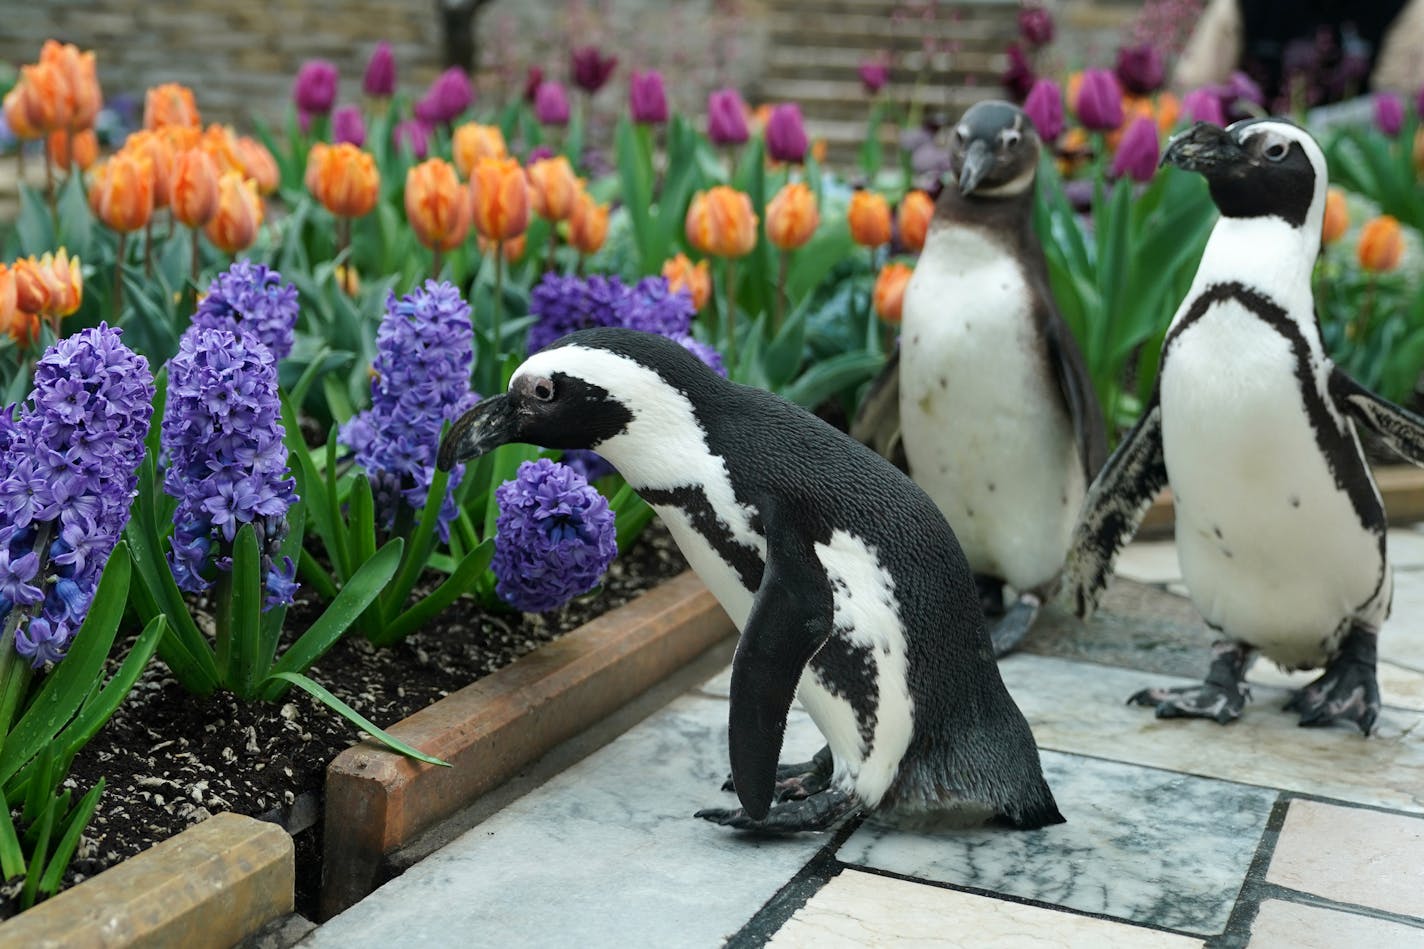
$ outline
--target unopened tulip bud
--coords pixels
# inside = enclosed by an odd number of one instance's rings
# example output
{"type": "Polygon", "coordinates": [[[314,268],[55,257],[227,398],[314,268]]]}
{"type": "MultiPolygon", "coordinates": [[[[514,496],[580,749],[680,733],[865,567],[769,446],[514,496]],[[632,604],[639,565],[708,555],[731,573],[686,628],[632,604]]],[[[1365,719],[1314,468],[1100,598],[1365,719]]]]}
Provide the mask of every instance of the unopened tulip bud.
{"type": "Polygon", "coordinates": [[[878,193],[866,190],[859,190],[853,193],[848,211],[848,222],[852,239],[858,244],[868,247],[877,247],[888,242],[891,237],[891,217],[888,203],[884,197],[878,193]]]}
{"type": "Polygon", "coordinates": [[[407,173],[404,202],[407,219],[420,242],[431,250],[450,251],[464,241],[470,229],[470,202],[453,166],[442,159],[434,158],[410,168],[407,173]]]}
{"type": "Polygon", "coordinates": [[[790,182],[781,188],[768,204],[766,210],[766,230],[768,239],[776,246],[784,250],[793,250],[807,243],[818,227],[820,218],[814,193],[804,182],[790,182]]]}
{"type": "Polygon", "coordinates": [[[249,247],[256,239],[263,217],[263,208],[255,180],[246,179],[240,172],[226,172],[219,180],[219,196],[217,212],[206,226],[205,233],[210,241],[225,253],[234,254],[249,247]]]}
{"type": "Polygon", "coordinates": [[[904,263],[892,262],[884,266],[877,277],[873,292],[873,300],[875,309],[880,318],[889,323],[897,323],[901,321],[905,289],[914,270],[904,263]]]}
{"type": "Polygon", "coordinates": [[[686,236],[691,244],[703,254],[728,258],[744,257],[756,244],[758,219],[754,212],[749,195],[721,184],[705,192],[698,193],[690,204],[685,223],[686,236]]]}

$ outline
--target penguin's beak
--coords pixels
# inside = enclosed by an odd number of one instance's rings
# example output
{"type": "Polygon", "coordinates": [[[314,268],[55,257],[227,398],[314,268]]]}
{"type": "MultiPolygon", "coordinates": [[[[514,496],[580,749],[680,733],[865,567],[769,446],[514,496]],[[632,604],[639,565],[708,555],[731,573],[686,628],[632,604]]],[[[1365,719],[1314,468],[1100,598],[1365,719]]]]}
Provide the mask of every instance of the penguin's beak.
{"type": "Polygon", "coordinates": [[[967,196],[975,191],[994,164],[994,155],[990,145],[981,139],[974,139],[970,143],[964,155],[963,163],[959,176],[958,183],[961,194],[967,196]]]}
{"type": "Polygon", "coordinates": [[[1247,154],[1225,129],[1210,123],[1198,122],[1192,128],[1173,137],[1163,154],[1160,166],[1171,164],[1188,171],[1210,176],[1228,168],[1238,168],[1249,159],[1247,154]]]}
{"type": "Polygon", "coordinates": [[[517,415],[507,393],[486,398],[456,420],[440,444],[437,461],[438,468],[443,471],[449,471],[460,462],[486,454],[502,445],[518,440],[517,415]]]}

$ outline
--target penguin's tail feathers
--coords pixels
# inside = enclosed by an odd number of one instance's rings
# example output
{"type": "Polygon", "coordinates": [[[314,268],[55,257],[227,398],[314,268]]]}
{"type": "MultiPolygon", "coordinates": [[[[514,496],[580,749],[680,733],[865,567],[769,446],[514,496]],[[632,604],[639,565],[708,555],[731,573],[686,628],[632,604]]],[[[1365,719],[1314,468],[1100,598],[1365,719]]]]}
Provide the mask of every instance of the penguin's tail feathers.
{"type": "Polygon", "coordinates": [[[995,823],[1015,829],[1030,830],[1063,823],[1067,820],[1061,813],[1046,782],[1040,780],[1038,792],[1026,800],[1016,801],[1001,808],[994,818],[995,823]]]}

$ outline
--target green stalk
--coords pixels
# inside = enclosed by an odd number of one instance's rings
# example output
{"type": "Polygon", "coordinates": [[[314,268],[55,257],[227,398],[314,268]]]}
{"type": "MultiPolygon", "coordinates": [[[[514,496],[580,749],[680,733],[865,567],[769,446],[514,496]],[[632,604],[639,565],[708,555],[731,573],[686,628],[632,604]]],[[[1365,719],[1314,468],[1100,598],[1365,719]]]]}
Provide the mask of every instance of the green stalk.
{"type": "Polygon", "coordinates": [[[732,378],[737,378],[737,348],[735,318],[736,303],[735,299],[734,266],[734,259],[727,258],[725,268],[725,329],[727,344],[727,367],[732,378]]]}
{"type": "MultiPolygon", "coordinates": [[[[228,688],[232,687],[233,621],[233,594],[232,571],[219,571],[213,591],[215,610],[216,663],[222,686],[228,688]]],[[[231,557],[231,545],[225,545],[224,555],[231,557]]]]}
{"type": "Polygon", "coordinates": [[[492,347],[496,368],[496,374],[500,372],[499,366],[502,355],[502,341],[501,336],[503,309],[504,250],[504,240],[500,239],[495,246],[495,282],[494,305],[492,320],[492,347]]]}

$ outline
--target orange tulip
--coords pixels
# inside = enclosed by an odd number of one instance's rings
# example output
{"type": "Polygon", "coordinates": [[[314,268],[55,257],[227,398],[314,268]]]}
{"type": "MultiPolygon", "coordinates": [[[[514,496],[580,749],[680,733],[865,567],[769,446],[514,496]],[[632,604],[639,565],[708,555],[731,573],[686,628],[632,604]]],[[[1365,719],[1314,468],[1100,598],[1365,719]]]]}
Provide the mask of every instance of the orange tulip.
{"type": "Polygon", "coordinates": [[[169,146],[172,151],[176,154],[189,149],[199,148],[202,140],[202,131],[192,127],[179,125],[165,125],[154,130],[169,146]]]}
{"type": "Polygon", "coordinates": [[[37,258],[31,257],[17,259],[12,266],[10,272],[16,307],[21,312],[37,315],[48,311],[51,302],[52,288],[44,273],[42,273],[37,258]]]}
{"type": "Polygon", "coordinates": [[[280,184],[280,174],[275,159],[267,148],[259,141],[249,136],[239,136],[236,140],[236,150],[242,164],[242,171],[246,177],[256,181],[260,195],[272,194],[280,184]]]}
{"type": "Polygon", "coordinates": [[[582,254],[592,254],[601,249],[607,237],[609,218],[609,205],[597,203],[587,192],[580,190],[576,199],[573,211],[569,219],[569,243],[582,254]]]}
{"type": "Polygon", "coordinates": [[[499,127],[469,122],[461,125],[455,129],[452,142],[452,147],[454,162],[462,177],[468,179],[478,161],[483,158],[504,158],[507,154],[505,139],[499,127]]]}
{"type": "Polygon", "coordinates": [[[404,200],[407,219],[421,243],[432,250],[449,251],[464,242],[470,227],[470,205],[454,167],[443,159],[433,158],[409,169],[406,178],[404,200]]]}
{"type": "Polygon", "coordinates": [[[934,202],[927,193],[921,190],[912,190],[906,194],[898,209],[898,225],[901,243],[911,251],[920,252],[923,248],[934,211],[934,202]]]}
{"type": "Polygon", "coordinates": [[[30,121],[31,108],[28,99],[30,91],[22,77],[3,98],[3,111],[6,123],[14,135],[21,140],[32,140],[40,137],[44,134],[42,129],[30,121]]]}
{"type": "Polygon", "coordinates": [[[245,178],[240,172],[230,171],[222,174],[218,184],[218,204],[216,213],[205,227],[205,233],[213,244],[228,254],[234,254],[249,247],[255,240],[263,218],[263,207],[255,181],[245,178]]]}
{"type": "Polygon", "coordinates": [[[213,160],[203,149],[191,148],[178,154],[173,164],[170,201],[174,217],[187,227],[197,229],[207,224],[217,212],[219,196],[219,173],[213,160]]]}
{"type": "Polygon", "coordinates": [[[528,169],[531,203],[534,211],[547,220],[555,222],[568,219],[573,212],[575,203],[582,189],[582,183],[576,176],[566,156],[560,155],[534,162],[528,169]]]}
{"type": "Polygon", "coordinates": [[[121,150],[96,169],[92,176],[89,192],[90,205],[96,216],[111,229],[124,233],[140,229],[147,224],[153,209],[153,176],[141,158],[121,150]]]}
{"type": "Polygon", "coordinates": [[[37,259],[33,257],[17,260],[13,269],[16,305],[22,311],[46,316],[63,317],[71,315],[78,310],[82,302],[83,286],[79,259],[69,257],[65,248],[60,248],[57,252],[45,254],[37,259]]]}
{"type": "Polygon", "coordinates": [[[892,261],[884,266],[877,277],[873,292],[873,300],[876,311],[882,320],[891,323],[897,323],[901,320],[905,288],[913,272],[913,268],[906,264],[892,261]]]}
{"type": "Polygon", "coordinates": [[[1412,159],[1414,168],[1417,176],[1424,177],[1424,125],[1421,125],[1416,131],[1413,143],[1412,152],[1412,159]]]}
{"type": "Polygon", "coordinates": [[[92,127],[102,105],[102,94],[97,78],[96,59],[93,51],[82,52],[72,44],[62,44],[52,39],[46,41],[41,49],[40,63],[51,66],[63,76],[67,97],[65,109],[69,116],[68,128],[74,132],[92,127]]]}
{"type": "Polygon", "coordinates": [[[188,87],[175,83],[167,83],[148,89],[145,97],[144,128],[156,129],[171,126],[201,129],[201,121],[193,93],[188,87]]]}
{"type": "Polygon", "coordinates": [[[334,277],[338,287],[349,297],[354,297],[358,295],[361,284],[359,275],[355,268],[347,264],[342,264],[335,267],[334,277]]]}
{"type": "Polygon", "coordinates": [[[758,219],[753,210],[749,196],[728,186],[720,185],[695,196],[688,210],[685,225],[686,236],[693,247],[707,255],[732,258],[744,256],[754,248],[758,234],[758,219]]]}
{"type": "Polygon", "coordinates": [[[662,268],[662,275],[667,279],[670,291],[674,292],[685,290],[692,299],[695,309],[699,311],[705,307],[711,295],[711,281],[708,262],[704,260],[695,264],[684,254],[680,253],[665,262],[662,268]]]}
{"type": "Polygon", "coordinates": [[[164,207],[170,205],[175,161],[173,149],[165,137],[149,130],[139,130],[132,133],[124,143],[123,150],[136,155],[147,165],[153,180],[153,199],[155,207],[164,207]]]}
{"type": "Polygon", "coordinates": [[[43,132],[68,129],[73,113],[68,78],[56,64],[41,62],[21,67],[21,82],[26,89],[22,100],[26,108],[26,124],[43,132]]]}
{"type": "Polygon", "coordinates": [[[309,155],[306,179],[307,187],[327,209],[338,216],[355,218],[369,213],[374,207],[379,195],[379,174],[373,157],[349,142],[330,146],[318,143],[313,146],[309,155]]]}
{"type": "Polygon", "coordinates": [[[828,152],[828,141],[824,138],[817,138],[811,144],[810,152],[813,159],[819,164],[824,164],[826,160],[828,152]]]}
{"type": "Polygon", "coordinates": [[[98,141],[94,129],[90,128],[77,132],[62,130],[49,133],[45,144],[51,161],[60,169],[67,169],[73,164],[77,164],[81,170],[88,170],[98,158],[98,141]]]}
{"type": "Polygon", "coordinates": [[[766,230],[768,239],[775,245],[783,250],[794,250],[807,243],[819,225],[820,218],[814,193],[804,182],[789,182],[779,190],[766,207],[766,230]]]}
{"type": "Polygon", "coordinates": [[[230,127],[214,123],[209,125],[199,140],[199,146],[212,157],[220,175],[230,171],[237,171],[247,177],[246,170],[238,145],[237,138],[230,127]]]}
{"type": "Polygon", "coordinates": [[[1402,229],[1397,219],[1389,215],[1382,215],[1364,224],[1361,232],[1357,253],[1360,264],[1365,270],[1376,273],[1387,272],[1398,266],[1403,250],[1402,229]]]}
{"type": "Polygon", "coordinates": [[[474,225],[479,234],[492,241],[507,241],[523,234],[528,225],[530,209],[529,189],[524,172],[513,158],[484,158],[477,162],[471,175],[469,187],[473,212],[474,225]]]}
{"type": "Polygon", "coordinates": [[[1169,91],[1163,91],[1158,94],[1156,102],[1156,117],[1159,133],[1166,136],[1176,125],[1181,113],[1181,102],[1175,94],[1169,91]]]}
{"type": "Polygon", "coordinates": [[[37,315],[20,309],[17,304],[17,296],[14,270],[0,262],[0,333],[8,335],[21,345],[27,345],[39,334],[39,320],[37,315]]]}
{"type": "Polygon", "coordinates": [[[1322,243],[1328,245],[1340,239],[1349,228],[1349,214],[1344,193],[1339,188],[1332,187],[1328,189],[1322,225],[1322,243]]]}
{"type": "Polygon", "coordinates": [[[864,190],[860,190],[853,193],[848,211],[848,220],[852,238],[858,244],[869,247],[877,247],[888,242],[891,236],[891,218],[888,203],[883,196],[875,192],[864,190]]]}

